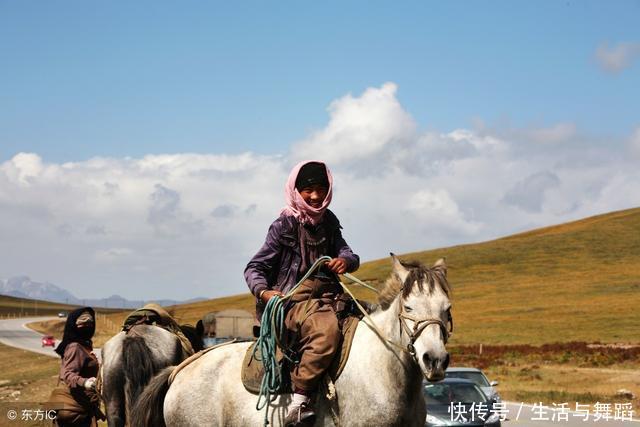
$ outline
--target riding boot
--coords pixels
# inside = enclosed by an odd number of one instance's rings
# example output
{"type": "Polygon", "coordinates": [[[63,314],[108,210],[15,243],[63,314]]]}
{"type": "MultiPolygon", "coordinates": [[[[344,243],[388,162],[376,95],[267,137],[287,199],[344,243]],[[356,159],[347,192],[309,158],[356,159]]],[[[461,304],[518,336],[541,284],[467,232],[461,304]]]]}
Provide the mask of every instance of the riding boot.
{"type": "Polygon", "coordinates": [[[316,415],[312,407],[310,398],[307,396],[295,393],[291,403],[289,406],[284,421],[284,427],[292,427],[311,426],[314,424],[316,415]]]}

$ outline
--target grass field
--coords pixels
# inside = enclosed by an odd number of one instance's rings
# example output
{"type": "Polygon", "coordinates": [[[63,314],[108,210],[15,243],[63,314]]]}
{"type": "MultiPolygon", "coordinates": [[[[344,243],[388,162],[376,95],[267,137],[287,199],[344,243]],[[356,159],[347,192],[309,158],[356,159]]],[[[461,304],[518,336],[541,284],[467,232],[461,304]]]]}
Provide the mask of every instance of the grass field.
{"type": "MultiPolygon", "coordinates": [[[[39,300],[21,298],[4,295],[0,295],[0,318],[15,317],[50,316],[56,316],[60,312],[69,312],[81,306],[65,304],[39,300]]],[[[121,309],[96,308],[96,312],[101,313],[114,313],[121,312],[121,309]]]]}
{"type": "Polygon", "coordinates": [[[0,316],[5,317],[49,316],[50,315],[55,316],[58,312],[63,311],[67,312],[77,308],[77,306],[37,300],[13,297],[12,296],[0,295],[0,316]]]}
{"type": "MultiPolygon", "coordinates": [[[[403,259],[420,261],[428,265],[445,256],[449,269],[449,280],[453,287],[453,313],[456,329],[450,344],[538,344],[578,341],[613,343],[640,343],[640,207],[593,217],[570,223],[535,230],[487,242],[451,247],[403,255],[403,259]]],[[[253,311],[255,301],[249,293],[167,308],[180,322],[194,323],[208,312],[234,308],[253,311]]],[[[355,276],[379,287],[391,270],[389,258],[363,264],[355,276]]],[[[375,293],[356,287],[356,295],[366,300],[375,300],[375,293]]],[[[120,325],[126,314],[110,314],[109,319],[120,325]]]]}
{"type": "Polygon", "coordinates": [[[567,402],[594,403],[598,401],[611,403],[630,401],[615,395],[619,389],[633,390],[636,395],[633,405],[637,408],[640,404],[640,346],[593,345],[582,342],[571,342],[559,344],[547,344],[542,346],[514,345],[482,346],[454,346],[450,348],[452,366],[473,366],[483,369],[490,379],[500,381],[499,390],[505,399],[515,401],[557,403],[567,402]]]}

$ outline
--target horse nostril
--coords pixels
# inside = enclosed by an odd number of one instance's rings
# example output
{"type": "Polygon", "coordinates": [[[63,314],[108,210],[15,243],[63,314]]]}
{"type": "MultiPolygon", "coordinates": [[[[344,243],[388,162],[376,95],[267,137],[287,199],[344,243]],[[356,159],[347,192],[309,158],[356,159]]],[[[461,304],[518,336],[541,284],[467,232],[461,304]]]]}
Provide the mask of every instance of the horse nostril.
{"type": "Polygon", "coordinates": [[[450,361],[450,357],[449,353],[447,353],[443,363],[443,368],[445,371],[448,367],[450,361]]]}
{"type": "Polygon", "coordinates": [[[430,366],[432,362],[432,359],[430,358],[428,353],[424,353],[423,358],[423,362],[425,366],[430,366]]]}

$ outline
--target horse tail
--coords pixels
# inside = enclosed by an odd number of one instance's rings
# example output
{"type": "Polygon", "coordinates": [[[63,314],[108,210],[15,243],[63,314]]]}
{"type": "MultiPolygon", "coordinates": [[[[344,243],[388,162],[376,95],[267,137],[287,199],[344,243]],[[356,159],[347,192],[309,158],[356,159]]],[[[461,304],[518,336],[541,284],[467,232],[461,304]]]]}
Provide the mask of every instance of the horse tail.
{"type": "Polygon", "coordinates": [[[125,395],[126,407],[128,411],[127,418],[129,418],[131,408],[135,405],[137,397],[141,394],[143,389],[156,373],[160,367],[155,365],[153,354],[141,336],[127,336],[123,343],[123,368],[125,380],[125,395]]]}
{"type": "Polygon", "coordinates": [[[138,398],[133,408],[129,425],[134,426],[142,426],[165,427],[163,409],[165,397],[169,387],[168,379],[176,366],[169,366],[158,373],[149,383],[138,398]]]}

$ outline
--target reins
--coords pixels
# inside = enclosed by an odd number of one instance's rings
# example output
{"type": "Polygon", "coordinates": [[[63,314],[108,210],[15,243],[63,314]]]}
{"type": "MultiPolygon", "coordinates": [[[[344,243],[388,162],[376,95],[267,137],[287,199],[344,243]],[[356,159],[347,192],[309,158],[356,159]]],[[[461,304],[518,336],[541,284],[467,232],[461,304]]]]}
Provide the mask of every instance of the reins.
{"type": "MultiPolygon", "coordinates": [[[[404,331],[408,336],[410,341],[406,348],[396,343],[389,338],[380,330],[366,310],[362,306],[344,283],[340,282],[342,287],[352,298],[358,308],[363,314],[369,323],[365,322],[378,336],[382,341],[391,345],[400,351],[407,353],[411,356],[416,363],[418,363],[414,346],[414,343],[427,326],[437,323],[440,327],[445,345],[453,331],[453,322],[450,312],[448,313],[450,328],[448,329],[442,320],[434,318],[420,318],[407,314],[404,310],[400,299],[398,299],[399,310],[398,315],[401,331],[404,331]],[[414,322],[414,327],[412,331],[405,321],[408,320],[414,322]]],[[[343,276],[379,294],[380,292],[375,288],[358,279],[349,273],[345,273],[343,276]]]]}

